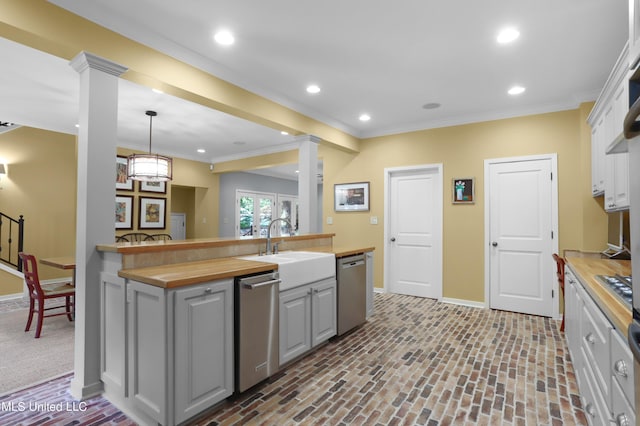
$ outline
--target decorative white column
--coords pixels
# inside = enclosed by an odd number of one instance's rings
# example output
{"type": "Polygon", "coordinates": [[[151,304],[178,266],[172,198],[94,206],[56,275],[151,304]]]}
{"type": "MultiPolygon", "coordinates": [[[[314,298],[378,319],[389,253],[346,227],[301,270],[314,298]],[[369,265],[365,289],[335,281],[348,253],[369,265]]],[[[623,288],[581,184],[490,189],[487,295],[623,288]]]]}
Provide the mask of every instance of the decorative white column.
{"type": "Polygon", "coordinates": [[[318,232],[317,226],[318,208],[317,173],[318,165],[317,151],[320,139],[311,135],[306,135],[296,139],[299,144],[298,175],[299,226],[298,233],[301,234],[314,233],[318,232]]]}
{"type": "Polygon", "coordinates": [[[100,298],[99,290],[101,258],[96,249],[96,244],[114,242],[115,169],[117,130],[118,78],[127,68],[86,52],[81,52],[69,64],[80,74],[79,130],[78,141],[76,236],[76,300],[74,366],[74,377],[71,383],[71,393],[75,398],[84,399],[103,391],[100,379],[100,298]]]}

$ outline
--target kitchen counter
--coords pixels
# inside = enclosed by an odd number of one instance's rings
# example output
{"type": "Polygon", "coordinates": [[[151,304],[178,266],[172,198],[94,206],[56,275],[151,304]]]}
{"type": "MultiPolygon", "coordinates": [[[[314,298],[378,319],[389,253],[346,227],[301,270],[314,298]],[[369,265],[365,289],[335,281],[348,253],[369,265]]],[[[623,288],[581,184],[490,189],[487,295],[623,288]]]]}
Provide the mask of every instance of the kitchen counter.
{"type": "MultiPolygon", "coordinates": [[[[196,284],[204,282],[268,271],[277,270],[279,266],[274,263],[241,259],[234,257],[219,258],[199,261],[179,263],[129,269],[123,269],[118,272],[118,276],[159,287],[166,288],[172,288],[196,284]]],[[[316,251],[336,254],[336,258],[373,251],[374,247],[359,248],[355,247],[342,247],[322,246],[302,249],[298,251],[316,251]]]]}
{"type": "Polygon", "coordinates": [[[316,251],[321,252],[332,253],[338,258],[374,251],[376,247],[365,247],[343,246],[321,246],[319,247],[314,247],[306,249],[301,249],[304,251],[316,251]]]}
{"type": "Polygon", "coordinates": [[[262,272],[266,272],[278,269],[278,264],[252,261],[235,258],[219,258],[208,260],[131,269],[120,270],[117,274],[121,277],[164,288],[172,288],[196,284],[204,282],[228,278],[262,272]]]}
{"type": "Polygon", "coordinates": [[[627,260],[617,260],[573,257],[569,257],[565,260],[595,302],[619,331],[625,335],[628,327],[632,319],[632,314],[630,309],[607,289],[596,279],[596,275],[631,275],[631,262],[627,260]]]}

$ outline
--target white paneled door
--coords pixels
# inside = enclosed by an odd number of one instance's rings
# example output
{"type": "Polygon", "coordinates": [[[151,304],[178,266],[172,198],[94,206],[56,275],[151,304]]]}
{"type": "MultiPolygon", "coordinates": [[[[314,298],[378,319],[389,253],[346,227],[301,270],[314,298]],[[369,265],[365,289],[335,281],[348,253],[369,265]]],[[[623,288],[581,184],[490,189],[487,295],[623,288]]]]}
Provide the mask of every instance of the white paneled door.
{"type": "Polygon", "coordinates": [[[557,191],[554,177],[555,159],[553,155],[547,158],[513,159],[508,161],[492,160],[485,161],[485,176],[487,180],[486,208],[488,224],[488,246],[490,301],[491,308],[552,317],[557,311],[557,294],[552,253],[558,249],[555,240],[557,218],[557,191]]]}
{"type": "Polygon", "coordinates": [[[387,244],[385,253],[387,268],[388,288],[390,292],[438,299],[442,299],[442,212],[443,206],[442,165],[431,165],[412,169],[386,169],[386,210],[387,244]]]}

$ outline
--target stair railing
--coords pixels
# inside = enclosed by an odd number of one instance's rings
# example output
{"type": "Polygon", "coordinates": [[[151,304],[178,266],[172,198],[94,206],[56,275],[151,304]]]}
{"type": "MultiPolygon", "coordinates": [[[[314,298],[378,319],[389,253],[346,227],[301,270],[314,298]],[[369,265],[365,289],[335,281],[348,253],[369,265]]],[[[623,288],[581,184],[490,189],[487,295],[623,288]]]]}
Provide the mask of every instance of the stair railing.
{"type": "Polygon", "coordinates": [[[24,240],[24,220],[22,214],[17,220],[8,216],[3,213],[0,213],[0,261],[4,262],[17,268],[18,272],[22,272],[22,261],[17,254],[23,250],[24,240]]]}

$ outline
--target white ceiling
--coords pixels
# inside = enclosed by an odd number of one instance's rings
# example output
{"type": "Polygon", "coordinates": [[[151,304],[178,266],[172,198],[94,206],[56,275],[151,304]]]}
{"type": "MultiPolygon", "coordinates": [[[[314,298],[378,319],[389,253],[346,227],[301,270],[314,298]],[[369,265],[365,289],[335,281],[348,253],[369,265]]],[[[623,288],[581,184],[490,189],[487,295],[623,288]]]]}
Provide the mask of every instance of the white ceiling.
{"type": "MultiPolygon", "coordinates": [[[[595,100],[627,38],[627,0],[495,0],[454,2],[415,0],[326,0],[312,3],[302,0],[243,1],[231,0],[94,0],[90,1],[50,0],[54,4],[245,88],[358,137],[364,137],[574,108],[585,100],[595,100]],[[522,36],[510,45],[497,45],[495,38],[500,28],[516,25],[522,36]],[[235,33],[235,45],[224,47],[213,43],[213,32],[225,28],[235,33]],[[527,87],[526,93],[516,97],[507,95],[508,88],[516,83],[527,87]],[[304,88],[314,82],[323,90],[317,95],[309,95],[304,88]],[[357,117],[366,111],[373,119],[361,123],[357,117]],[[428,110],[421,106],[434,101],[442,107],[428,110]]],[[[277,129],[270,129],[121,80],[118,125],[119,146],[148,149],[149,123],[144,111],[152,108],[159,113],[153,122],[153,150],[165,154],[210,162],[277,150],[292,143],[294,137],[281,135],[277,129]],[[196,154],[197,147],[207,149],[205,154],[196,154]]],[[[69,133],[76,133],[78,78],[66,61],[0,38],[3,60],[0,83],[0,120],[69,133]]]]}

